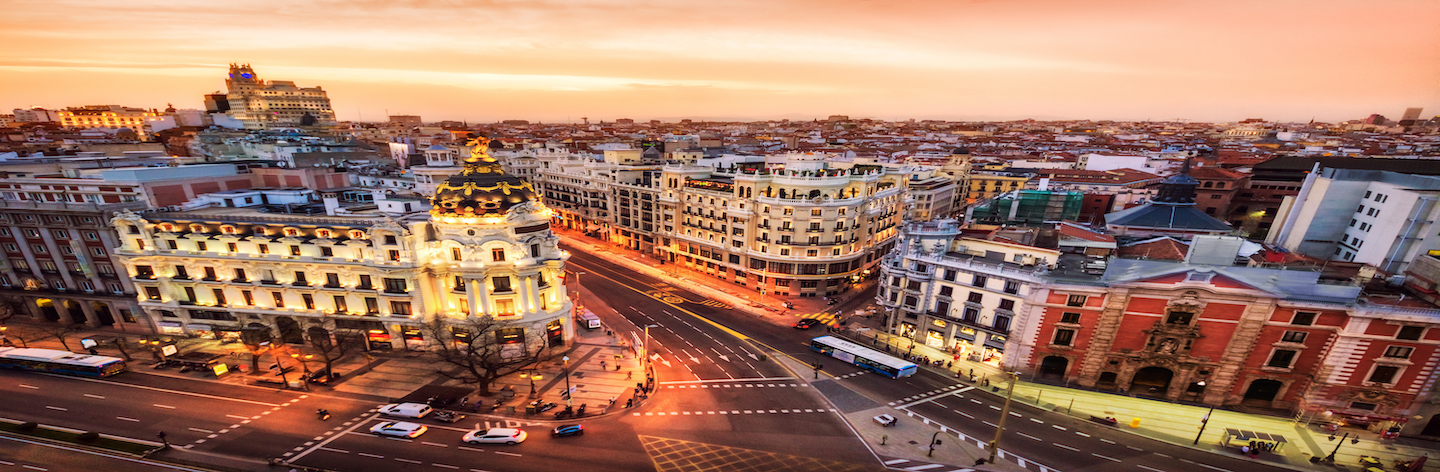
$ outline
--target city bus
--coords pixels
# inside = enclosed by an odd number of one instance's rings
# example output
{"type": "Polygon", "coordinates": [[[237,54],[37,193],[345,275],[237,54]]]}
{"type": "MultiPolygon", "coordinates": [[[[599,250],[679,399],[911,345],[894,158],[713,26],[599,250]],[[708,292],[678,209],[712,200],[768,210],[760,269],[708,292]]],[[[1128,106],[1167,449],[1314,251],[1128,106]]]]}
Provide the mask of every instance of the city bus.
{"type": "Polygon", "coordinates": [[[119,358],[76,353],[58,350],[30,348],[8,348],[0,348],[0,368],[4,368],[100,378],[107,377],[120,373],[126,369],[126,360],[119,358]]]}
{"type": "Polygon", "coordinates": [[[832,336],[821,336],[813,339],[810,345],[811,349],[821,353],[892,378],[906,377],[915,374],[918,369],[917,365],[864,346],[832,336]]]}

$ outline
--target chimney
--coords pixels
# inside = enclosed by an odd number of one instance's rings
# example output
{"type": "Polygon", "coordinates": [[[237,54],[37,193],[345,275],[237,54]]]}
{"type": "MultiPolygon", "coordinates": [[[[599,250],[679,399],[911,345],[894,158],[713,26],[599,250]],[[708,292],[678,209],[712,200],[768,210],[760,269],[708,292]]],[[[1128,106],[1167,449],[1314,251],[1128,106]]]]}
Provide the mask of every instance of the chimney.
{"type": "Polygon", "coordinates": [[[331,216],[335,216],[340,206],[338,200],[338,196],[333,192],[326,192],[322,194],[322,198],[325,209],[326,215],[331,216]]]}

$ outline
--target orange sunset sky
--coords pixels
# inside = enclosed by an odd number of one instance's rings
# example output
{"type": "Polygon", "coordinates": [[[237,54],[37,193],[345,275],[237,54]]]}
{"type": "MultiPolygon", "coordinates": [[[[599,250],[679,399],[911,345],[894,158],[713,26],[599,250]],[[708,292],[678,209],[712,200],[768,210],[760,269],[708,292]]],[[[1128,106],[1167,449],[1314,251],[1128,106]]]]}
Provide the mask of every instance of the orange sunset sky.
{"type": "Polygon", "coordinates": [[[1007,120],[1019,118],[1230,121],[1247,118],[1287,121],[1359,119],[1376,112],[1397,119],[1406,107],[1424,106],[1426,118],[1440,113],[1440,1],[1219,0],[741,1],[532,0],[158,1],[0,0],[0,110],[29,106],[62,107],[102,103],[151,108],[203,108],[202,94],[223,90],[227,63],[249,62],[262,77],[325,87],[341,120],[381,120],[386,112],[475,122],[514,119],[557,121],[636,119],[807,119],[836,114],[885,119],[1007,120]]]}

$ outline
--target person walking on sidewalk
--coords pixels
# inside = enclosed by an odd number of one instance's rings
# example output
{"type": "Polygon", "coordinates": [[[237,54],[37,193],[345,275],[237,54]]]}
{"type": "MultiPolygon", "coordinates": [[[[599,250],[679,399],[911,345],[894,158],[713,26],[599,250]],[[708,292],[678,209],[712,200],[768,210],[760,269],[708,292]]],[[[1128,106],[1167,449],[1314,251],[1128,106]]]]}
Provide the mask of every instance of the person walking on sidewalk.
{"type": "Polygon", "coordinates": [[[633,371],[628,371],[627,374],[627,380],[629,380],[633,379],[633,371]]]}

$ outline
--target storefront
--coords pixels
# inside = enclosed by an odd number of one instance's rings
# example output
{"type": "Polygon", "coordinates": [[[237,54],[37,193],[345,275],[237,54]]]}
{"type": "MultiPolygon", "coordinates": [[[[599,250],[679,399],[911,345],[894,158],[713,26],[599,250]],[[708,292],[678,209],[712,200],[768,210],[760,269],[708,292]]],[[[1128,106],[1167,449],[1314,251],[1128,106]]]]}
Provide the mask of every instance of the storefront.
{"type": "Polygon", "coordinates": [[[366,339],[370,350],[377,350],[388,351],[393,349],[392,337],[390,333],[383,329],[371,329],[366,331],[366,339]]]}
{"type": "Polygon", "coordinates": [[[564,343],[564,331],[563,322],[560,320],[554,320],[546,325],[547,340],[549,346],[562,346],[564,343]]]}
{"type": "Polygon", "coordinates": [[[242,328],[234,327],[216,326],[213,331],[217,339],[224,343],[233,343],[242,341],[242,328]]]}
{"type": "Polygon", "coordinates": [[[976,331],[972,328],[964,327],[959,327],[952,342],[952,351],[955,355],[957,359],[964,358],[974,351],[974,344],[976,335],[976,331]]]}
{"type": "Polygon", "coordinates": [[[185,335],[184,329],[180,322],[158,321],[156,324],[161,334],[174,335],[185,335]]]}
{"type": "Polygon", "coordinates": [[[996,367],[1000,367],[1003,356],[1006,337],[1000,335],[990,334],[984,344],[982,352],[980,357],[980,361],[996,367]]]}
{"type": "Polygon", "coordinates": [[[216,339],[216,335],[211,326],[203,324],[188,324],[186,327],[190,335],[196,337],[204,339],[216,339]]]}
{"type": "Polygon", "coordinates": [[[401,326],[400,329],[405,348],[408,350],[423,350],[425,347],[425,340],[421,328],[417,326],[401,326]]]}

